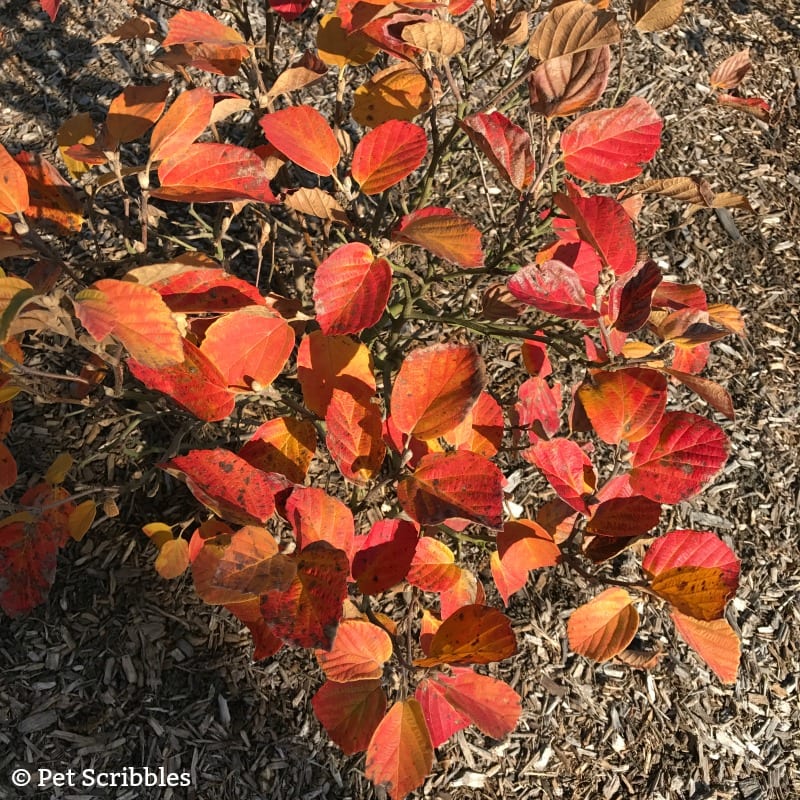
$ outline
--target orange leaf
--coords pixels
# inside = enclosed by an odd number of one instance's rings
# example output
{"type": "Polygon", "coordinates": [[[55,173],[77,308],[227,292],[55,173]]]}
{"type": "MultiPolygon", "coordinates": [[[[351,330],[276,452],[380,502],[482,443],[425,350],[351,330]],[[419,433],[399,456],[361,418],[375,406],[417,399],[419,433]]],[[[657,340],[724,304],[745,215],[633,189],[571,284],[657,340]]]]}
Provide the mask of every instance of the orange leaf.
{"type": "Polygon", "coordinates": [[[408,582],[424,591],[435,592],[443,592],[453,587],[460,579],[462,570],[460,566],[456,565],[453,552],[443,543],[431,536],[424,536],[419,538],[407,576],[408,582]]]}
{"type": "Polygon", "coordinates": [[[400,504],[409,516],[421,524],[435,525],[452,517],[472,521],[493,529],[501,528],[504,477],[496,465],[476,454],[464,450],[451,453],[432,453],[422,458],[417,468],[413,474],[398,483],[397,493],[400,504]]]}
{"type": "Polygon", "coordinates": [[[735,420],[735,411],[730,393],[720,385],[711,380],[670,368],[664,368],[664,372],[689,388],[710,406],[730,420],[735,420]]]}
{"type": "Polygon", "coordinates": [[[620,42],[621,35],[614,12],[601,10],[580,0],[573,0],[561,4],[550,10],[535,30],[529,42],[528,51],[531,56],[541,61],[620,42]]]}
{"type": "Polygon", "coordinates": [[[482,391],[474,405],[462,422],[458,426],[443,434],[443,438],[458,450],[467,450],[490,459],[497,453],[502,443],[504,422],[502,408],[488,392],[482,391]]]}
{"type": "Polygon", "coordinates": [[[201,11],[181,10],[169,20],[167,36],[162,43],[163,47],[181,51],[179,45],[184,45],[191,62],[199,68],[227,75],[235,75],[244,59],[248,56],[250,50],[239,33],[233,29],[224,25],[208,14],[201,11]]]}
{"type": "Polygon", "coordinates": [[[660,146],[663,122],[649,103],[641,97],[633,96],[622,107],[591,112],[582,115],[564,130],[561,137],[561,148],[564,154],[566,170],[581,180],[607,184],[621,183],[642,173],[642,165],[650,161],[660,146]]]}
{"type": "Polygon", "coordinates": [[[300,487],[293,491],[286,504],[286,517],[291,525],[296,537],[299,550],[303,550],[314,542],[323,541],[345,552],[350,559],[354,548],[354,521],[352,512],[342,501],[327,494],[324,490],[313,487],[300,487]]]}
{"type": "Polygon", "coordinates": [[[392,280],[392,266],[386,259],[376,258],[369,247],[362,243],[354,242],[339,247],[318,266],[315,274],[313,296],[318,322],[325,335],[357,333],[376,324],[380,319],[390,296],[392,280]]]}
{"type": "Polygon", "coordinates": [[[28,219],[53,225],[61,234],[69,234],[79,232],[83,224],[82,208],[74,189],[61,176],[57,169],[41,155],[22,151],[14,158],[27,177],[30,204],[24,213],[28,219]]]}
{"type": "Polygon", "coordinates": [[[673,610],[671,615],[677,630],[690,647],[703,659],[723,683],[730,684],[736,681],[740,659],[741,644],[737,635],[725,619],[717,619],[710,621],[702,621],[673,610]]]}
{"type": "Polygon", "coordinates": [[[392,233],[392,240],[422,247],[441,259],[465,268],[477,268],[483,266],[484,260],[480,231],[467,219],[457,215],[448,208],[430,207],[406,214],[392,233]]]}
{"type": "Polygon", "coordinates": [[[432,96],[425,77],[413,64],[399,63],[384,69],[372,76],[370,80],[355,91],[351,115],[356,122],[365,127],[373,127],[392,119],[409,121],[430,109],[432,105],[432,96]]]}
{"type": "Polygon", "coordinates": [[[214,105],[213,93],[201,87],[180,93],[166,113],[156,125],[151,135],[149,160],[153,162],[175,157],[188,148],[206,128],[209,123],[214,105]]]}
{"type": "Polygon", "coordinates": [[[606,661],[625,649],[631,642],[639,625],[639,616],[633,604],[635,598],[621,587],[611,587],[574,611],[569,619],[567,629],[570,647],[580,654],[599,662],[606,661]]]}
{"type": "Polygon", "coordinates": [[[386,447],[382,438],[382,423],[380,407],[369,398],[355,397],[348,392],[334,389],[326,414],[326,444],[330,454],[343,476],[356,484],[365,485],[380,469],[386,453],[386,447]]]}
{"type": "Polygon", "coordinates": [[[300,166],[318,175],[327,176],[331,175],[341,156],[341,151],[334,134],[324,117],[311,106],[301,105],[291,107],[267,114],[260,119],[259,123],[269,142],[286,157],[300,166]]]}
{"type": "Polygon", "coordinates": [[[506,606],[511,595],[523,587],[531,570],[555,565],[559,562],[561,555],[560,548],[554,543],[553,538],[545,529],[533,521],[523,519],[507,522],[497,536],[497,551],[492,553],[491,568],[493,577],[506,606]]]}
{"type": "Polygon", "coordinates": [[[292,352],[295,339],[293,330],[283,318],[263,307],[246,307],[221,316],[208,328],[200,349],[219,369],[229,387],[239,391],[260,391],[269,386],[280,373],[292,352]]]}
{"type": "Polygon", "coordinates": [[[157,369],[183,363],[184,357],[182,341],[177,324],[169,309],[156,291],[146,286],[110,279],[104,279],[94,283],[91,288],[80,292],[75,298],[75,313],[83,325],[96,341],[101,342],[109,335],[114,335],[140,364],[157,369]]]}
{"type": "Polygon", "coordinates": [[[392,643],[388,634],[381,628],[367,621],[355,619],[346,619],[340,623],[330,651],[317,651],[316,656],[326,676],[330,680],[342,683],[383,677],[383,664],[392,656],[392,643]]]}
{"type": "Polygon", "coordinates": [[[107,130],[115,142],[131,142],[144,135],[160,116],[164,109],[169,89],[169,83],[165,82],[151,86],[130,85],[114,98],[110,104],[106,122],[107,130]]]}
{"type": "Polygon", "coordinates": [[[427,150],[427,136],[422,128],[411,123],[398,120],[389,120],[370,131],[360,140],[354,151],[351,168],[354,179],[359,183],[361,191],[366,195],[378,194],[395,185],[408,176],[421,165],[427,150]]]}
{"type": "Polygon", "coordinates": [[[462,607],[442,622],[440,627],[431,640],[427,657],[414,661],[415,666],[436,666],[444,664],[456,665],[463,664],[485,664],[502,660],[511,656],[517,651],[516,641],[509,619],[498,610],[484,605],[474,604],[462,607]]]}
{"type": "Polygon", "coordinates": [[[611,372],[599,371],[589,376],[578,389],[577,395],[597,434],[605,443],[618,444],[624,440],[630,442],[639,441],[647,436],[658,423],[664,413],[667,396],[665,377],[653,370],[635,367],[611,372]]]}
{"type": "Polygon", "coordinates": [[[68,527],[71,538],[77,541],[81,541],[95,520],[97,509],[96,503],[92,500],[86,500],[78,505],[69,515],[68,527]]]}
{"type": "Polygon", "coordinates": [[[358,397],[370,397],[376,392],[376,386],[371,355],[366,346],[348,336],[326,336],[320,331],[315,331],[302,339],[298,350],[297,359],[298,379],[301,385],[305,405],[320,417],[324,418],[334,390],[339,389],[358,397]]]}
{"type": "Polygon", "coordinates": [[[655,428],[641,441],[633,443],[630,449],[633,455],[630,482],[634,492],[661,503],[673,504],[692,497],[700,491],[701,487],[719,472],[727,459],[729,443],[724,431],[717,425],[704,417],[686,412],[674,411],[665,413],[655,428]]]}
{"type": "Polygon", "coordinates": [[[330,737],[343,751],[347,756],[367,749],[374,732],[384,715],[387,703],[385,692],[381,687],[381,681],[376,679],[342,683],[327,680],[311,700],[313,710],[330,737]]]}
{"type": "Polygon", "coordinates": [[[214,143],[194,143],[174,156],[161,162],[158,171],[160,188],[151,190],[152,197],[181,202],[204,203],[236,200],[241,201],[250,200],[267,203],[277,202],[271,190],[262,160],[252,150],[234,145],[214,143]]]}
{"type": "Polygon", "coordinates": [[[182,343],[184,359],[180,364],[159,368],[149,367],[132,358],[127,360],[128,367],[132,374],[149,388],[162,392],[200,419],[207,421],[218,421],[226,418],[232,413],[235,406],[235,396],[228,388],[222,375],[215,365],[192,343],[184,339],[182,343]]]}
{"type": "Polygon", "coordinates": [[[265,422],[253,433],[248,441],[239,452],[239,456],[264,472],[274,472],[284,475],[294,483],[303,483],[315,452],[317,441],[316,430],[311,422],[297,419],[293,417],[279,417],[265,422]]]}
{"type": "Polygon", "coordinates": [[[12,214],[24,212],[30,204],[27,179],[22,169],[0,143],[0,214],[12,214]]]}
{"type": "Polygon", "coordinates": [[[435,344],[414,350],[405,358],[394,383],[391,399],[392,417],[399,430],[425,440],[433,439],[450,431],[461,423],[475,404],[486,383],[485,367],[475,347],[455,344],[435,344]]]}
{"type": "Polygon", "coordinates": [[[171,539],[163,544],[159,551],[155,564],[155,569],[160,576],[165,579],[172,579],[178,577],[183,574],[189,565],[188,548],[188,541],[182,538],[171,539]]]}
{"type": "Polygon", "coordinates": [[[384,787],[393,800],[401,800],[409,793],[420,786],[431,770],[433,761],[433,748],[429,732],[419,702],[413,697],[394,705],[376,728],[367,749],[365,775],[375,784],[384,787]]]}

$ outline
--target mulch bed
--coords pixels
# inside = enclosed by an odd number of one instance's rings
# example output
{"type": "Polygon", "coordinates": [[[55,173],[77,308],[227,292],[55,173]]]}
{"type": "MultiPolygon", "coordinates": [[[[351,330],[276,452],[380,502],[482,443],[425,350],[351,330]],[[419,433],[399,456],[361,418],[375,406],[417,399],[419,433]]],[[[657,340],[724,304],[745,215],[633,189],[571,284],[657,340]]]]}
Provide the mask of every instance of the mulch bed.
{"type": "MultiPolygon", "coordinates": [[[[744,191],[756,213],[702,212],[687,224],[668,203],[643,217],[654,221],[639,231],[642,243],[681,280],[699,280],[713,300],[738,305],[747,316],[748,339],[716,344],[709,373],[730,389],[737,411],[730,461],[711,488],[673,511],[669,526],[716,530],[742,558],[742,584],[727,616],[742,637],[743,655],[739,681],[725,689],[657,616],[649,613],[642,628],[668,653],[650,674],[616,664],[596,665],[568,652],[564,619],[589,594],[560,568],[537,575],[509,606],[522,654],[490,671],[510,681],[523,698],[524,713],[516,732],[498,743],[471,728],[437,751],[438,766],[419,795],[442,800],[513,798],[786,799],[800,797],[800,655],[800,503],[798,413],[800,286],[800,147],[798,133],[800,14],[795,3],[730,2],[690,2],[678,29],[626,43],[623,89],[637,86],[665,118],[665,144],[650,172],[654,178],[699,171],[717,190],[744,191]],[[711,104],[703,88],[714,65],[745,45],[751,47],[756,68],[745,84],[748,93],[768,98],[777,116],[771,127],[711,104]]],[[[168,449],[172,435],[153,409],[102,406],[87,414],[72,406],[44,405],[20,398],[10,444],[32,481],[61,448],[84,453],[75,488],[129,482],[136,487],[113,516],[62,553],[50,601],[23,620],[0,619],[0,798],[33,797],[37,792],[12,788],[7,778],[15,767],[114,770],[131,765],[191,773],[191,789],[48,790],[47,797],[264,799],[381,797],[363,775],[363,759],[342,757],[311,714],[308,701],[322,681],[311,655],[286,649],[275,659],[252,664],[249,636],[231,616],[199,602],[187,577],[166,583],[153,572],[154,553],[137,526],[152,519],[179,520],[191,507],[182,491],[154,493],[163,477],[137,471],[168,449]]],[[[0,7],[0,142],[53,155],[53,131],[69,114],[106,107],[110,97],[139,74],[130,49],[96,47],[91,44],[129,14],[127,3],[75,2],[65,5],[55,26],[27,1],[13,0],[0,7]]]]}

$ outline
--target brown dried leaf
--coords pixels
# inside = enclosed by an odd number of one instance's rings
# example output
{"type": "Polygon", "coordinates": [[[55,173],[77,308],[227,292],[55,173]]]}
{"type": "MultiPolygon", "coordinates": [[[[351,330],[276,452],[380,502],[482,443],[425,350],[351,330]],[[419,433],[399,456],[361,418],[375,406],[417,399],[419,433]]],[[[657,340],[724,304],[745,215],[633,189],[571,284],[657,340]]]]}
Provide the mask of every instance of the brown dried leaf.
{"type": "Polygon", "coordinates": [[[129,19],[116,28],[110,33],[102,37],[95,42],[96,45],[105,44],[115,44],[124,40],[149,38],[158,41],[159,39],[157,22],[141,15],[129,19]]]}
{"type": "Polygon", "coordinates": [[[734,54],[720,63],[712,73],[710,77],[710,83],[712,88],[730,90],[736,88],[751,69],[752,65],[750,58],[750,49],[747,48],[734,54]]]}
{"type": "Polygon", "coordinates": [[[286,197],[284,202],[286,206],[301,213],[349,225],[349,220],[342,206],[330,195],[317,187],[312,188],[301,188],[286,197]]]}
{"type": "Polygon", "coordinates": [[[402,40],[423,51],[430,52],[446,58],[452,57],[461,51],[465,45],[465,37],[458,27],[450,23],[437,19],[407,26],[402,29],[402,40]]]}
{"type": "Polygon", "coordinates": [[[514,13],[509,13],[494,19],[490,28],[491,35],[495,42],[498,42],[506,46],[517,46],[527,41],[529,34],[528,14],[524,11],[519,11],[514,13]]]}
{"type": "Polygon", "coordinates": [[[652,32],[666,29],[676,22],[683,12],[684,8],[684,0],[633,0],[630,11],[631,17],[637,29],[643,32],[652,32]]]}
{"type": "Polygon", "coordinates": [[[621,35],[614,12],[605,11],[585,3],[581,0],[572,0],[552,9],[536,29],[529,43],[529,53],[533,57],[541,61],[620,42],[621,35]]]}
{"type": "Polygon", "coordinates": [[[306,51],[298,60],[278,76],[267,94],[267,98],[274,99],[280,95],[312,85],[323,79],[327,71],[327,65],[312,51],[306,51]]]}
{"type": "Polygon", "coordinates": [[[662,179],[650,180],[637,184],[633,187],[633,191],[644,193],[655,194],[676,200],[711,207],[714,199],[714,194],[709,183],[704,179],[694,177],[683,176],[662,179]]]}

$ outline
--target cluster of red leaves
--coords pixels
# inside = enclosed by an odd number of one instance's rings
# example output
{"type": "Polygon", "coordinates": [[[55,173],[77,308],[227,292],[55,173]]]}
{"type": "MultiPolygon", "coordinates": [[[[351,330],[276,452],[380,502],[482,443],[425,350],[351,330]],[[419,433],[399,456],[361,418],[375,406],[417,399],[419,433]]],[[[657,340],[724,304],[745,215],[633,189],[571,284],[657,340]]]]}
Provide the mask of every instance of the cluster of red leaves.
{"type": "MultiPolygon", "coordinates": [[[[547,335],[524,341],[521,351],[527,375],[511,408],[503,408],[491,393],[479,348],[463,341],[415,347],[378,381],[367,336],[386,316],[395,282],[391,253],[408,244],[461,271],[486,264],[480,229],[450,208],[420,204],[388,230],[388,245],[360,232],[332,193],[286,185],[286,163],[323,177],[343,175],[367,197],[398,187],[428,159],[428,133],[415,119],[431,109],[442,89],[430,62],[443,63],[465,47],[465,36],[451,19],[470,10],[471,0],[450,0],[445,14],[423,5],[341,1],[320,23],[316,46],[281,73],[259,105],[271,109],[257,120],[267,142],[254,148],[199,140],[209,127],[252,104],[245,98],[194,87],[168,104],[169,84],[125,87],[97,130],[86,114],[73,117],[59,130],[59,149],[73,177],[108,162],[120,180],[137,175],[145,210],[148,200],[280,204],[342,226],[354,239],[333,249],[314,271],[313,317],[287,298],[268,296],[196,253],[131,270],[122,280],[102,279],[74,297],[74,312],[101,357],[115,343],[125,348],[130,373],[205,422],[227,419],[241,395],[264,392],[283,372],[295,371],[304,403],[299,416],[271,417],[238,450],[194,450],[162,464],[214,515],[185,538],[161,522],[144,527],[158,551],[156,569],[168,579],[190,568],[197,592],[206,602],[224,606],[252,630],[256,659],[274,655],[285,643],[314,649],[326,680],[311,703],[323,726],[347,754],[366,750],[366,774],[398,799],[419,786],[431,768],[434,749],[468,724],[497,739],[515,728],[521,700],[509,685],[472,669],[514,655],[517,644],[508,617],[487,605],[481,578],[458,562],[443,538],[474,524],[491,547],[490,572],[506,606],[533,570],[576,561],[597,565],[644,541],[653,541],[642,562],[643,580],[611,587],[574,611],[567,626],[571,647],[589,658],[652,665],[657,659],[629,649],[640,622],[632,589],[668,602],[676,629],[725,683],[736,679],[740,644],[723,611],[737,588],[739,563],[732,551],[712,532],[677,530],[652,539],[665,506],[693,497],[724,467],[729,444],[723,429],[710,419],[668,407],[668,385],[684,385],[722,415],[733,418],[731,398],[721,386],[701,376],[713,341],[744,329],[736,309],[709,302],[700,286],[673,283],[638,250],[634,230],[644,192],[703,206],[746,206],[746,200],[685,176],[645,182],[612,197],[577,184],[608,186],[636,179],[661,145],[662,119],[642,97],[576,117],[539,149],[546,162],[537,165],[530,134],[499,110],[479,111],[459,120],[459,128],[526,206],[543,176],[560,161],[569,177],[543,213],[555,237],[507,281],[495,320],[532,311],[567,323],[584,336],[585,376],[567,392],[554,380],[547,335]],[[333,126],[312,106],[297,103],[274,111],[274,98],[319,82],[330,65],[365,64],[381,51],[398,59],[355,90],[352,117],[368,131],[347,156],[333,126]],[[510,516],[505,478],[494,460],[510,430],[514,445],[548,482],[556,496],[532,518],[510,516]],[[388,474],[381,500],[392,509],[362,531],[349,506],[322,489],[303,485],[321,445],[346,481],[367,489],[388,474]],[[406,584],[414,588],[413,613],[400,624],[373,609],[370,600],[406,584]],[[387,662],[394,658],[419,678],[414,693],[390,703],[382,680],[387,662]],[[149,134],[147,161],[120,168],[121,146],[149,134]],[[606,444],[616,450],[612,474],[603,481],[600,458],[606,444]],[[412,623],[420,633],[409,653],[412,623]]],[[[606,3],[555,2],[528,38],[525,21],[485,3],[494,39],[508,47],[526,42],[533,67],[528,78],[531,111],[551,121],[587,109],[601,100],[622,31],[606,3]]],[[[85,531],[87,518],[51,477],[21,497],[22,512],[0,522],[0,604],[9,613],[22,613],[45,599],[60,545],[85,531]]],[[[0,145],[0,256],[26,256],[25,225],[43,223],[63,233],[82,229],[83,217],[74,190],[45,159],[22,152],[13,157],[0,145]]],[[[160,41],[162,65],[234,76],[254,49],[240,33],[201,11],[178,11],[163,38],[146,18],[132,18],[102,41],[149,38],[160,41]]],[[[1,277],[0,336],[8,353],[39,320],[42,284],[1,277]]],[[[678,0],[633,0],[631,22],[643,32],[672,25],[683,9],[678,0]]],[[[750,67],[745,52],[726,61],[711,76],[714,88],[734,89],[750,67]]],[[[308,7],[308,0],[270,0],[274,12],[291,21],[308,7]]],[[[16,481],[14,460],[0,444],[3,489],[16,481]]],[[[719,96],[720,103],[742,107],[748,102],[719,96]]],[[[54,19],[59,2],[43,4],[54,19]]]]}

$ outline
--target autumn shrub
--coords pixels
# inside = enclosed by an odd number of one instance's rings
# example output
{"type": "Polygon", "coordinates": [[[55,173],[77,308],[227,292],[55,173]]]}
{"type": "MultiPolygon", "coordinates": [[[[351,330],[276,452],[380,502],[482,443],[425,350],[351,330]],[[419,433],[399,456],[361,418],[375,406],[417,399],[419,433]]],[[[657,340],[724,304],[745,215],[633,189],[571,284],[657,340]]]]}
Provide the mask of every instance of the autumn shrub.
{"type": "MultiPolygon", "coordinates": [[[[724,684],[736,680],[740,645],[724,611],[738,584],[739,560],[714,531],[663,530],[663,509],[695,496],[725,466],[729,439],[713,415],[733,420],[732,400],[724,387],[703,375],[713,341],[744,331],[740,312],[695,284],[676,283],[636,242],[637,218],[662,209],[647,197],[683,204],[690,213],[718,207],[748,209],[746,199],[689,174],[650,180],[642,172],[659,153],[663,123],[658,110],[615,72],[622,36],[643,36],[677,22],[683,5],[675,0],[635,0],[619,15],[605,3],[559,2],[537,13],[469,1],[391,3],[344,0],[313,25],[316,48],[307,48],[308,0],[278,0],[258,19],[236,0],[214,12],[180,10],[167,21],[166,36],[148,16],[131,18],[97,45],[123,48],[146,38],[158,42],[147,80],[122,88],[100,120],[83,113],[64,121],[57,134],[61,162],[0,144],[0,228],[3,433],[10,429],[12,397],[37,386],[22,354],[57,341],[79,353],[52,400],[92,405],[138,382],[175,417],[178,406],[206,424],[227,419],[246,402],[264,420],[241,448],[188,449],[167,454],[161,468],[184,482],[201,506],[199,524],[154,521],[143,529],[158,551],[155,567],[165,579],[190,571],[199,597],[236,615],[253,633],[255,659],[274,657],[286,645],[312,649],[326,678],[311,703],[323,727],[347,755],[366,750],[366,775],[398,799],[419,786],[433,766],[434,749],[469,724],[498,739],[514,729],[522,708],[516,690],[481,667],[513,657],[518,647],[509,617],[489,603],[481,569],[507,606],[534,570],[556,567],[596,593],[567,620],[568,643],[582,657],[658,670],[660,650],[636,645],[642,602],[669,616],[682,637],[724,684]],[[519,484],[548,483],[552,498],[535,509],[514,499],[519,484]],[[689,401],[707,409],[706,416],[685,410],[689,401]],[[220,75],[236,90],[214,91],[220,75]]],[[[0,522],[0,606],[13,617],[46,600],[60,548],[90,528],[96,503],[65,489],[71,458],[62,455],[39,483],[13,500],[15,512],[0,522]]],[[[710,77],[718,102],[766,119],[765,101],[735,94],[751,63],[745,51],[729,58],[710,77]]],[[[15,492],[14,456],[0,443],[2,490],[15,492]]]]}

